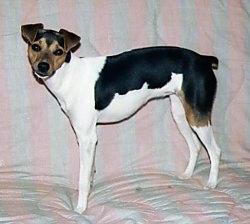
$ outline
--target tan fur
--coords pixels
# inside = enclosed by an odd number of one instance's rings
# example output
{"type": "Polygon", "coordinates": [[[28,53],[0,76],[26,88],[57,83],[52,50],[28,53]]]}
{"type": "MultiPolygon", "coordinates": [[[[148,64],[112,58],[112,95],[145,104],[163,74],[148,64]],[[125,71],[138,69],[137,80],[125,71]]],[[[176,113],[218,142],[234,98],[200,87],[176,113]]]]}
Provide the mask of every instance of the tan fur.
{"type": "Polygon", "coordinates": [[[48,72],[48,75],[52,75],[54,71],[61,67],[61,66],[65,60],[67,54],[64,50],[58,43],[59,42],[55,41],[49,46],[47,46],[47,44],[45,40],[45,38],[41,38],[41,39],[31,44],[37,44],[41,47],[41,51],[37,52],[32,49],[32,45],[29,45],[28,50],[28,54],[29,60],[34,70],[37,70],[38,64],[42,61],[47,62],[50,64],[50,68],[48,72]],[[64,53],[63,54],[59,56],[56,56],[52,53],[59,49],[63,50],[64,53]]]}
{"type": "Polygon", "coordinates": [[[185,112],[187,120],[188,120],[189,124],[193,127],[200,127],[207,126],[210,122],[210,114],[206,116],[203,116],[201,117],[199,112],[192,108],[189,103],[186,102],[184,92],[182,91],[181,90],[178,94],[179,97],[184,107],[185,112]]]}

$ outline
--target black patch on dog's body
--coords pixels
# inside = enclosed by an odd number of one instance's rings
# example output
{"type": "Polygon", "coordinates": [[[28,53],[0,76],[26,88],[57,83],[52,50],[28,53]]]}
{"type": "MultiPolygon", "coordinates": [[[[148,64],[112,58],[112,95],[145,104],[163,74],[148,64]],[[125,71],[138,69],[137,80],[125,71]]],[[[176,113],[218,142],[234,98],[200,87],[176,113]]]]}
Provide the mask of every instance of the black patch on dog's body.
{"type": "Polygon", "coordinates": [[[184,93],[186,102],[188,102],[191,107],[204,114],[209,113],[211,110],[216,90],[216,80],[212,68],[212,64],[218,64],[218,58],[211,56],[202,56],[190,50],[177,47],[152,47],[148,48],[136,49],[116,55],[107,57],[105,64],[100,74],[95,86],[95,110],[103,110],[110,104],[116,93],[123,95],[130,91],[141,89],[144,83],[148,83],[148,88],[153,89],[160,88],[167,84],[171,79],[172,73],[183,74],[183,82],[182,89],[184,93]]]}

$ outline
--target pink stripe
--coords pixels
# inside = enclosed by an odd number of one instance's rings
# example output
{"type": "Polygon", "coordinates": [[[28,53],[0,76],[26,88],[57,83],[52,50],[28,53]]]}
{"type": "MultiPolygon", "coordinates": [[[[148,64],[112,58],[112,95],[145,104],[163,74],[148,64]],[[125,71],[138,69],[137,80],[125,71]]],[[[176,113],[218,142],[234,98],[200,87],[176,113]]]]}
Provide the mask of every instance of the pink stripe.
{"type": "Polygon", "coordinates": [[[135,1],[131,0],[129,2],[128,0],[129,6],[128,16],[129,22],[129,33],[131,41],[130,44],[131,44],[131,48],[136,48],[146,46],[148,43],[147,23],[147,8],[146,1],[142,0],[139,0],[135,1]]]}
{"type": "Polygon", "coordinates": [[[94,7],[93,11],[93,15],[95,35],[95,43],[94,45],[101,55],[106,55],[112,52],[114,44],[113,43],[113,37],[112,32],[113,34],[112,19],[112,1],[105,1],[93,0],[93,7],[94,7]]]}
{"type": "Polygon", "coordinates": [[[211,9],[212,11],[212,6],[210,5],[213,3],[209,0],[202,1],[196,0],[195,1],[194,5],[196,6],[195,10],[196,22],[197,37],[198,41],[199,49],[202,53],[212,53],[213,47],[213,21],[212,14],[211,9]]]}
{"type": "Polygon", "coordinates": [[[230,139],[229,137],[231,149],[235,159],[248,158],[250,154],[244,150],[242,146],[245,144],[247,136],[245,130],[246,126],[245,125],[247,121],[244,113],[246,104],[246,86],[244,75],[244,64],[246,59],[245,52],[245,22],[244,18],[245,12],[242,5],[241,1],[230,1],[230,4],[227,4],[228,8],[229,39],[230,44],[229,47],[229,62],[231,90],[231,101],[229,105],[230,119],[230,139]]]}
{"type": "Polygon", "coordinates": [[[135,117],[136,118],[135,123],[136,121],[136,151],[137,157],[136,164],[138,168],[144,170],[145,172],[151,169],[153,168],[151,167],[156,167],[155,163],[156,163],[154,143],[154,137],[153,139],[154,134],[154,130],[153,107],[153,103],[151,102],[146,106],[141,109],[135,117]]]}
{"type": "MultiPolygon", "coordinates": [[[[4,39],[5,35],[0,35],[0,49],[2,49],[0,52],[0,73],[1,77],[0,86],[1,106],[0,113],[0,125],[1,123],[0,131],[1,155],[1,166],[6,166],[9,170],[13,164],[12,155],[11,149],[12,149],[11,125],[11,110],[8,85],[8,75],[10,75],[5,72],[7,71],[4,59],[4,55],[5,51],[4,50],[5,46],[4,39]]],[[[4,34],[4,28],[3,19],[1,19],[0,22],[0,33],[4,34]]],[[[1,7],[1,13],[3,16],[4,12],[2,10],[5,8],[1,7]]]]}
{"type": "Polygon", "coordinates": [[[161,10],[163,27],[164,31],[163,38],[167,46],[168,45],[180,45],[181,41],[181,33],[180,14],[180,5],[179,1],[166,0],[162,2],[161,10]]]}
{"type": "Polygon", "coordinates": [[[120,161],[121,156],[119,150],[119,144],[118,140],[119,138],[118,134],[119,132],[118,130],[119,124],[115,125],[102,125],[100,128],[99,140],[98,145],[98,150],[101,150],[97,153],[101,153],[101,157],[103,160],[102,175],[103,173],[104,177],[108,177],[113,175],[118,176],[120,176],[121,170],[121,159],[120,161]]]}
{"type": "Polygon", "coordinates": [[[60,28],[61,28],[74,32],[76,32],[77,28],[77,11],[76,13],[77,8],[76,1],[60,0],[58,3],[59,12],[60,28]]]}

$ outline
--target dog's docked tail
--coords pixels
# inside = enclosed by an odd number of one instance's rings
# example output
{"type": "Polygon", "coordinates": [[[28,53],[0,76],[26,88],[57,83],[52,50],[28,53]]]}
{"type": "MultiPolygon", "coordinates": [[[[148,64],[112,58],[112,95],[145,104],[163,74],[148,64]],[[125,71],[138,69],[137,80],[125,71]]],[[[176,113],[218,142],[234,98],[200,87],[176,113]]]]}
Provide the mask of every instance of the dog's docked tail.
{"type": "Polygon", "coordinates": [[[204,56],[204,58],[207,62],[207,63],[211,64],[213,70],[214,68],[215,70],[218,69],[219,61],[217,57],[213,56],[204,56]]]}

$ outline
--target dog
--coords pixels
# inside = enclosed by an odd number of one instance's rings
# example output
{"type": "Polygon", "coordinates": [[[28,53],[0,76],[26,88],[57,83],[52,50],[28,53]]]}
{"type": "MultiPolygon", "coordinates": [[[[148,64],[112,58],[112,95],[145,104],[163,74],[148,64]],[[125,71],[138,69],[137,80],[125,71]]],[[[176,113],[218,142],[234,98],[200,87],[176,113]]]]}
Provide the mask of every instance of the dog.
{"type": "Polygon", "coordinates": [[[179,130],[185,139],[190,151],[190,156],[188,164],[181,178],[186,179],[192,176],[200,149],[202,144],[206,149],[211,163],[211,167],[206,189],[215,188],[217,184],[219,165],[221,150],[215,140],[211,124],[211,113],[217,87],[217,81],[213,70],[218,68],[218,59],[213,56],[206,56],[187,49],[171,46],[163,46],[134,49],[117,55],[81,58],[75,56],[72,52],[80,43],[80,36],[61,28],[59,32],[44,28],[43,24],[29,24],[21,26],[22,37],[28,45],[28,58],[35,76],[41,80],[57,99],[62,109],[69,118],[77,137],[80,154],[79,192],[77,205],[75,211],[81,213],[86,210],[88,197],[90,190],[94,167],[94,158],[97,141],[96,124],[109,123],[121,121],[130,117],[149,101],[153,99],[170,97],[171,112],[179,130]]]}

